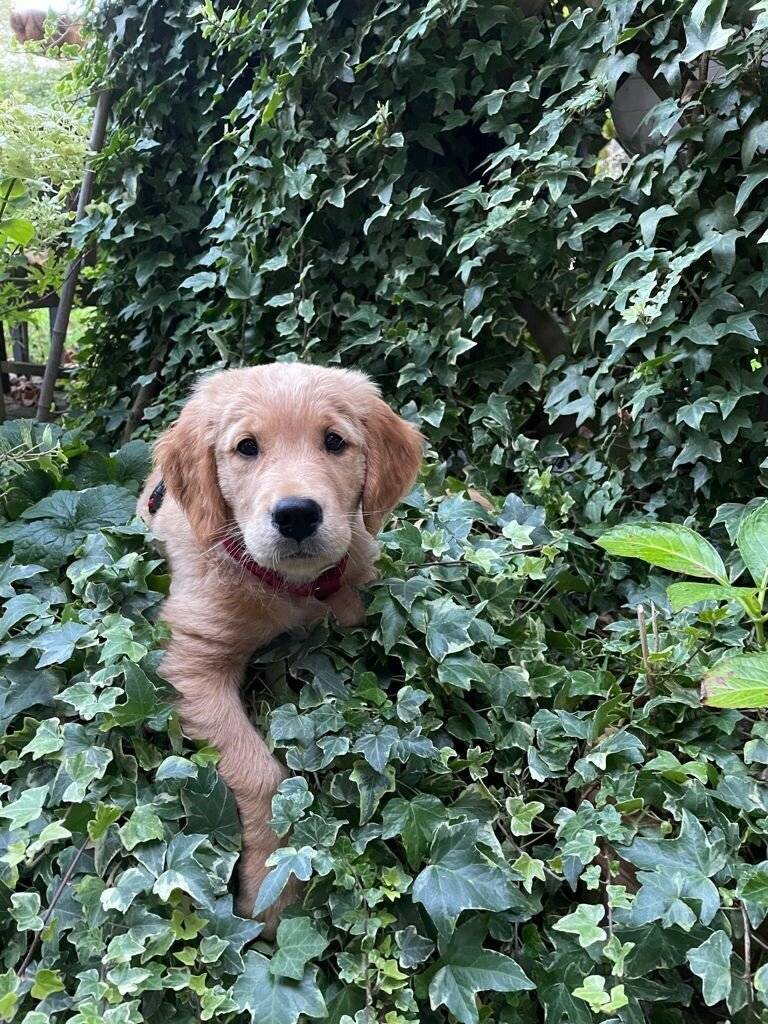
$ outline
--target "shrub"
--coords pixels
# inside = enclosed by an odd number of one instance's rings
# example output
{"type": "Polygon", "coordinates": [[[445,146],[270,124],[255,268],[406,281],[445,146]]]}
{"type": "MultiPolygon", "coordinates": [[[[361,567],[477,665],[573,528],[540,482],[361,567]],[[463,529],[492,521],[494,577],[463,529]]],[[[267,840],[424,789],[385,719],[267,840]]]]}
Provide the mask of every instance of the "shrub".
{"type": "Polygon", "coordinates": [[[101,172],[102,199],[88,223],[105,257],[99,281],[100,318],[92,333],[84,391],[111,410],[110,426],[124,424],[135,390],[160,374],[165,399],[144,414],[155,425],[196,372],[220,360],[235,364],[279,357],[356,364],[368,370],[420,420],[454,471],[515,488],[515,440],[522,433],[534,441],[561,434],[571,460],[566,477],[579,523],[600,525],[631,503],[676,515],[727,500],[750,500],[763,461],[765,368],[766,207],[767,21],[764,5],[718,0],[549,4],[472,2],[302,4],[261,2],[188,4],[145,0],[127,9],[106,7],[98,25],[100,64],[113,55],[117,129],[101,172]],[[613,133],[624,142],[606,163],[603,150],[613,133]]]}
{"type": "Polygon", "coordinates": [[[273,802],[274,825],[289,845],[277,855],[268,886],[274,895],[292,873],[308,882],[303,902],[284,917],[274,945],[258,939],[259,926],[233,916],[228,887],[240,836],[233,802],[215,771],[216,751],[184,741],[156,670],[165,630],[151,623],[168,581],[131,512],[148,453],[139,440],[108,456],[91,447],[82,431],[26,436],[13,424],[3,429],[5,445],[26,452],[7,483],[0,543],[16,551],[0,564],[4,612],[0,625],[3,789],[0,810],[1,943],[0,1018],[38,1024],[44,1021],[239,1020],[248,1015],[256,1024],[295,1024],[301,1016],[356,1024],[535,1019],[582,1024],[613,1014],[626,1021],[701,1020],[704,1005],[737,1013],[765,997],[762,926],[767,907],[764,723],[736,711],[701,708],[696,682],[713,656],[744,643],[750,634],[723,614],[659,613],[649,664],[631,619],[618,620],[606,634],[573,598],[591,582],[572,566],[581,542],[551,516],[511,494],[487,510],[437,471],[416,488],[383,537],[382,579],[370,588],[369,622],[348,633],[326,626],[285,638],[257,656],[246,699],[293,773],[273,802]]]}

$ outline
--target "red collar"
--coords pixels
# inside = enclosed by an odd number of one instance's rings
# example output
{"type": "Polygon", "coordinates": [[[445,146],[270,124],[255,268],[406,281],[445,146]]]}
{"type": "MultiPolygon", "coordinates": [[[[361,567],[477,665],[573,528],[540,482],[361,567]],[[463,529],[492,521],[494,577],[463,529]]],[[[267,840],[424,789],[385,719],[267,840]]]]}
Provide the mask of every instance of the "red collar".
{"type": "Polygon", "coordinates": [[[242,542],[227,536],[222,545],[229,555],[241,566],[263,583],[280,593],[296,597],[313,597],[319,600],[324,600],[339,591],[343,584],[343,578],[349,558],[345,555],[340,562],[325,571],[313,580],[299,584],[293,584],[277,573],[260,565],[251,558],[242,542]]]}

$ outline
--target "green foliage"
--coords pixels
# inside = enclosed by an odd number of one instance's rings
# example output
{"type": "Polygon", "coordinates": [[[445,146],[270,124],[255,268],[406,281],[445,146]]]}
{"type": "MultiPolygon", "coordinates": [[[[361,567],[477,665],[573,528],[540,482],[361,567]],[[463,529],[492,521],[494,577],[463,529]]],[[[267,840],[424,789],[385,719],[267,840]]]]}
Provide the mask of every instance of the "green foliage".
{"type": "Polygon", "coordinates": [[[284,4],[253,0],[189,4],[143,0],[127,9],[105,7],[99,23],[99,75],[107,48],[117,64],[116,128],[101,167],[101,197],[86,226],[100,243],[99,314],[87,348],[92,369],[81,385],[88,409],[108,409],[108,429],[121,426],[137,386],[161,374],[166,400],[146,409],[145,425],[158,425],[197,372],[213,365],[297,357],[366,368],[419,420],[456,473],[512,490],[523,451],[543,460],[538,492],[566,490],[578,522],[598,532],[629,502],[678,517],[703,504],[750,499],[763,476],[766,369],[761,347],[765,339],[768,70],[764,62],[768,25],[765,4],[633,0],[560,6],[465,0],[453,3],[284,4]],[[639,121],[650,86],[660,100],[639,126],[625,127],[634,111],[639,121]],[[610,176],[602,172],[607,135],[616,134],[610,176]],[[638,101],[638,75],[651,83],[638,101]],[[549,471],[556,458],[560,474],[553,485],[549,471]]]}
{"type": "Polygon", "coordinates": [[[16,322],[29,318],[29,301],[61,286],[68,259],[72,211],[71,198],[82,177],[87,141],[86,108],[63,78],[68,61],[50,59],[11,42],[7,28],[11,5],[4,0],[0,4],[0,205],[0,311],[4,322],[16,322]]]}
{"type": "Polygon", "coordinates": [[[99,167],[99,193],[81,233],[99,240],[98,312],[83,351],[90,363],[78,391],[86,414],[70,432],[24,439],[8,427],[8,443],[31,454],[2,469],[2,766],[0,1015],[29,1023],[145,1020],[357,1024],[680,1023],[704,1018],[751,1021],[768,1012],[767,727],[760,717],[702,704],[697,686],[717,665],[721,702],[744,700],[743,674],[761,686],[755,630],[762,613],[766,558],[757,488],[764,483],[766,99],[766,4],[618,0],[535,11],[537,3],[228,3],[103,5],[82,82],[102,85],[109,51],[116,119],[99,167]],[[215,770],[216,752],[184,741],[157,670],[164,633],[153,619],[169,580],[130,513],[147,454],[140,441],[108,455],[104,438],[122,429],[137,386],[163,384],[162,399],[145,410],[146,435],[173,415],[195,374],[212,366],[276,358],[354,365],[368,371],[429,440],[429,468],[384,534],[380,580],[369,588],[367,625],[344,633],[326,624],[257,652],[247,696],[251,713],[293,773],[273,800],[273,826],[285,840],[259,897],[265,908],[294,876],[306,882],[301,902],[284,917],[274,944],[233,914],[229,885],[240,837],[234,807],[215,770]],[[646,524],[613,533],[623,555],[652,563],[649,576],[587,543],[632,510],[646,524]],[[626,126],[638,72],[660,99],[641,125],[626,126]],[[740,558],[754,579],[739,584],[740,558]]]}
{"type": "Polygon", "coordinates": [[[744,614],[754,626],[756,640],[761,653],[731,655],[713,664],[702,680],[702,697],[708,706],[732,708],[768,707],[768,654],[765,650],[765,623],[768,619],[765,601],[768,584],[768,502],[759,501],[740,516],[735,534],[736,552],[728,560],[733,567],[730,576],[718,551],[706,540],[690,528],[674,524],[640,522],[623,524],[612,528],[596,542],[610,554],[641,559],[651,565],[696,576],[718,580],[716,584],[679,582],[667,586],[667,596],[673,611],[712,602],[736,608],[739,615],[744,614]],[[746,569],[751,576],[753,586],[734,586],[731,581],[739,578],[746,569]]]}
{"type": "MultiPolygon", "coordinates": [[[[287,839],[260,894],[266,907],[293,873],[306,882],[302,900],[283,917],[274,943],[259,939],[260,925],[234,916],[229,888],[240,839],[235,805],[215,770],[215,751],[184,741],[157,666],[167,631],[154,618],[169,581],[132,512],[149,450],[138,440],[109,455],[83,432],[9,424],[1,434],[5,446],[27,445],[5,482],[5,521],[0,524],[0,764],[0,900],[0,1018],[29,1023],[160,1019],[283,1024],[322,1019],[343,1024],[546,1020],[582,1024],[616,1015],[628,1021],[698,1020],[701,1001],[739,1018],[751,1005],[744,979],[745,927],[750,929],[755,1005],[768,1006],[757,939],[768,908],[766,726],[729,710],[704,709],[695,682],[725,644],[747,644],[750,636],[733,617],[661,611],[651,682],[632,623],[617,622],[607,635],[578,607],[580,542],[557,517],[510,494],[485,509],[434,465],[383,535],[382,577],[370,589],[366,626],[344,633],[324,624],[258,652],[248,696],[253,713],[293,772],[273,801],[274,828],[287,839]]],[[[757,507],[730,519],[732,529],[761,516],[757,507]]]]}

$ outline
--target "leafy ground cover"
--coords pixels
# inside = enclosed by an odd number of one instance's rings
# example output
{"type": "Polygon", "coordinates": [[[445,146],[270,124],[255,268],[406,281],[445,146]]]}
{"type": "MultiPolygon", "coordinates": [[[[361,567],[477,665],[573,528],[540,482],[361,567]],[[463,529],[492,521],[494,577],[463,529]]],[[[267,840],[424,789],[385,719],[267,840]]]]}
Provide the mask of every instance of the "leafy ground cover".
{"type": "Polygon", "coordinates": [[[598,619],[579,596],[594,585],[585,568],[586,541],[563,527],[563,514],[512,495],[492,497],[488,511],[434,464],[383,536],[382,579],[371,588],[369,623],[344,634],[330,626],[283,639],[257,657],[248,696],[254,714],[294,773],[273,802],[274,825],[287,839],[267,883],[274,894],[291,874],[307,881],[304,901],[285,916],[274,944],[260,940],[258,925],[233,916],[229,883],[240,837],[234,807],[215,770],[215,752],[183,740],[156,668],[165,628],[153,620],[168,580],[132,511],[148,447],[138,440],[109,455],[82,432],[10,424],[3,428],[2,615],[0,857],[0,1018],[27,1024],[251,1019],[259,1024],[293,1024],[307,1018],[357,1024],[456,1021],[622,1022],[757,1019],[768,1001],[762,922],[768,908],[766,726],[757,715],[701,707],[697,681],[712,659],[750,644],[749,626],[726,606],[669,612],[660,577],[633,583],[621,561],[608,562],[612,587],[628,590],[631,602],[655,600],[648,663],[631,610],[598,619]]]}

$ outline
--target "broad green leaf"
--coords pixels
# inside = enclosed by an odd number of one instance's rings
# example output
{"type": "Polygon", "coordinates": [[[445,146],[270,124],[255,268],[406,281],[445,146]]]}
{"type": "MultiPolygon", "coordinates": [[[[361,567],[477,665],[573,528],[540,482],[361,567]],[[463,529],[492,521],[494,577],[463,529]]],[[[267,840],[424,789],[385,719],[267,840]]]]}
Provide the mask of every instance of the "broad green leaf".
{"type": "Polygon", "coordinates": [[[748,866],[738,879],[737,894],[739,898],[768,908],[768,860],[760,864],[748,866]]]}
{"type": "Polygon", "coordinates": [[[327,940],[318,932],[308,917],[284,919],[279,925],[277,932],[277,950],[269,964],[269,973],[285,978],[291,978],[300,982],[304,976],[307,962],[320,956],[328,944],[327,940]]]}
{"type": "Polygon", "coordinates": [[[277,792],[272,799],[272,827],[280,837],[285,835],[295,823],[301,819],[305,811],[313,805],[314,797],[311,793],[306,779],[300,776],[294,776],[281,782],[277,792]]]}
{"type": "Polygon", "coordinates": [[[15,893],[11,895],[11,907],[10,914],[16,923],[18,930],[23,931],[36,931],[44,927],[40,916],[41,902],[39,894],[35,893],[15,893]]]}
{"type": "Polygon", "coordinates": [[[29,220],[22,218],[8,218],[0,220],[0,241],[6,241],[19,246],[25,246],[33,239],[35,232],[34,224],[29,220]]]}
{"type": "Polygon", "coordinates": [[[76,622],[66,622],[50,627],[34,639],[32,646],[41,652],[36,667],[41,668],[52,665],[65,663],[71,658],[78,644],[92,632],[90,626],[76,622]]]}
{"type": "Polygon", "coordinates": [[[768,584],[768,501],[749,512],[742,520],[737,535],[736,542],[743,560],[757,588],[762,588],[768,584]]]}
{"type": "Polygon", "coordinates": [[[20,756],[31,755],[33,760],[37,760],[42,757],[60,750],[64,743],[60,730],[60,720],[55,717],[40,723],[34,737],[20,752],[20,756]]]}
{"type": "Polygon", "coordinates": [[[313,867],[314,851],[309,847],[303,847],[298,850],[292,847],[283,847],[270,857],[268,863],[272,869],[263,880],[255,901],[252,913],[256,918],[279,898],[292,876],[301,881],[308,881],[312,874],[313,867]]]}
{"type": "Polygon", "coordinates": [[[757,591],[753,588],[725,586],[713,584],[686,582],[678,582],[667,586],[667,594],[673,611],[676,612],[704,601],[734,601],[747,602],[757,613],[759,609],[757,602],[757,591]]]}
{"type": "Polygon", "coordinates": [[[688,952],[687,959],[693,972],[701,979],[704,1002],[708,1006],[714,1005],[728,998],[732,984],[730,962],[733,949],[731,941],[723,930],[715,932],[702,944],[688,952]]]}
{"type": "Polygon", "coordinates": [[[726,708],[768,708],[768,654],[742,654],[726,658],[715,664],[704,676],[702,682],[702,699],[704,704],[711,707],[726,708]]]}
{"type": "Polygon", "coordinates": [[[296,1024],[300,1017],[321,1018],[326,1016],[327,1010],[323,997],[317,985],[315,968],[306,968],[301,979],[297,981],[280,978],[270,971],[270,959],[257,952],[251,951],[246,954],[244,971],[237,979],[232,990],[232,996],[240,1012],[249,1012],[252,1024],[296,1024]]]}
{"type": "Polygon", "coordinates": [[[713,578],[727,585],[727,575],[721,557],[709,542],[689,528],[676,524],[652,523],[639,523],[617,526],[601,536],[596,543],[609,553],[623,557],[632,557],[666,569],[698,577],[713,578]]]}
{"type": "Polygon", "coordinates": [[[33,998],[42,1000],[55,993],[60,992],[65,990],[65,985],[62,979],[60,971],[41,968],[36,971],[34,978],[34,982],[31,991],[33,998]]]}
{"type": "Polygon", "coordinates": [[[205,835],[188,835],[183,833],[174,836],[170,841],[165,852],[165,869],[156,880],[152,890],[167,902],[176,888],[188,894],[202,906],[209,909],[213,904],[214,894],[211,879],[198,855],[198,850],[205,840],[205,835]]]}
{"type": "Polygon", "coordinates": [[[188,289],[197,292],[214,287],[217,281],[217,275],[209,271],[204,271],[193,274],[187,277],[181,282],[179,287],[188,289]]]}
{"type": "Polygon", "coordinates": [[[383,772],[390,759],[392,748],[399,741],[400,733],[395,727],[387,725],[377,733],[367,733],[360,737],[353,749],[357,752],[362,753],[369,765],[378,773],[383,772]]]}
{"type": "Polygon", "coordinates": [[[419,934],[414,925],[409,926],[395,933],[395,939],[399,952],[397,957],[401,967],[407,969],[415,967],[427,960],[435,948],[434,942],[419,934]]]}

